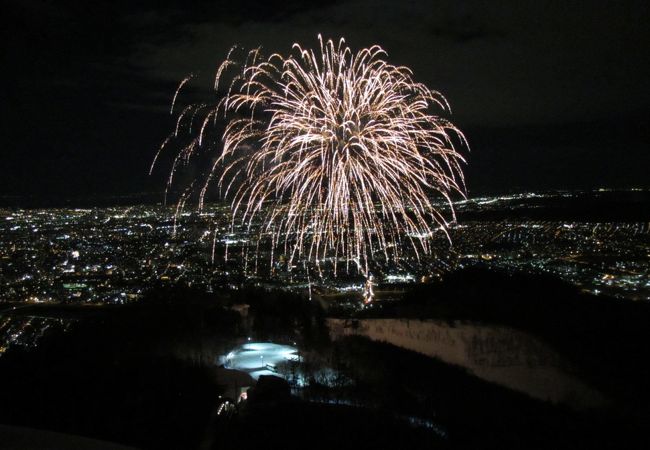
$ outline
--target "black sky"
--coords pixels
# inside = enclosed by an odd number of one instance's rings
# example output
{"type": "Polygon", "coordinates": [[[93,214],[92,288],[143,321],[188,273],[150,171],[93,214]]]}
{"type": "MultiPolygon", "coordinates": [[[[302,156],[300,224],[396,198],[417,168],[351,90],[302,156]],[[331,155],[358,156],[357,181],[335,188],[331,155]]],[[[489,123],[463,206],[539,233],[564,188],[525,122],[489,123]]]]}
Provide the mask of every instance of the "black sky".
{"type": "Polygon", "coordinates": [[[486,1],[300,1],[259,0],[195,2],[131,1],[88,2],[21,0],[5,0],[2,5],[2,89],[0,197],[18,196],[44,202],[155,191],[163,189],[164,169],[148,178],[148,166],[158,146],[173,126],[168,107],[178,82],[189,73],[197,74],[194,94],[198,96],[233,43],[250,49],[261,45],[268,52],[287,52],[293,42],[315,45],[317,33],[334,38],[342,36],[355,49],[377,43],[388,51],[390,62],[412,67],[416,79],[444,93],[453,107],[452,120],[465,131],[471,146],[467,176],[470,193],[516,189],[571,188],[650,186],[648,149],[650,106],[649,10],[646,1],[534,1],[530,0],[486,1]]]}

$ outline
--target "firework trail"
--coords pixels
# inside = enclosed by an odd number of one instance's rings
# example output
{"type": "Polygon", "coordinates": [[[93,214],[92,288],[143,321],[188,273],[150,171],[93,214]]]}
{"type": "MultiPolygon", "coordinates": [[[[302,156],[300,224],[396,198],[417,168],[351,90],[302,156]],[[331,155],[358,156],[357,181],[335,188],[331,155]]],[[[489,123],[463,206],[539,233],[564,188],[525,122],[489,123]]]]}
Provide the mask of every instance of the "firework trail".
{"type": "Polygon", "coordinates": [[[299,259],[320,263],[329,261],[335,266],[342,261],[348,266],[351,262],[367,275],[372,259],[396,260],[410,247],[418,258],[431,253],[431,237],[437,229],[445,232],[449,220],[455,220],[451,195],[464,192],[462,165],[465,161],[459,150],[467,146],[463,133],[451,123],[436,113],[450,113],[450,108],[443,95],[413,80],[410,69],[387,64],[385,51],[377,45],[354,52],[343,41],[325,41],[319,36],[319,48],[315,51],[295,44],[287,56],[275,54],[263,59],[258,48],[249,52],[241,64],[232,58],[233,48],[216,72],[214,86],[216,91],[226,76],[232,77],[219,103],[190,105],[181,112],[172,138],[177,136],[182,122],[191,130],[191,141],[176,155],[169,181],[170,186],[178,164],[188,160],[205,145],[206,130],[220,118],[226,119],[222,150],[207,169],[198,194],[201,208],[209,188],[215,186],[232,204],[233,226],[243,224],[249,231],[261,222],[258,239],[269,239],[273,249],[286,255],[289,262],[299,259]],[[448,220],[433,198],[442,198],[450,210],[448,220]]]}

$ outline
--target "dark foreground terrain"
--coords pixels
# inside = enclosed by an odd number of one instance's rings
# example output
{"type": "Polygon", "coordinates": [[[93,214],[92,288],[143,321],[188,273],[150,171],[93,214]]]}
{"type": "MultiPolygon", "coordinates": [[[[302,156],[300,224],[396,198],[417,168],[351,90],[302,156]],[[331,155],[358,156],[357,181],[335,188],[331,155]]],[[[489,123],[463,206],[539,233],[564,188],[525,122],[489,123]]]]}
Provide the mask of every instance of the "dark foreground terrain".
{"type": "Polygon", "coordinates": [[[474,270],[450,275],[443,283],[418,286],[403,303],[364,314],[477,321],[507,325],[535,334],[575,363],[578,373],[605,394],[609,402],[595,410],[579,410],[543,402],[477,378],[465,370],[419,354],[359,337],[345,337],[333,342],[328,337],[322,309],[302,298],[284,293],[254,290],[224,291],[208,295],[185,288],[154,289],[141,303],[118,307],[37,307],[20,310],[20,316],[63,316],[75,319],[68,331],[50,331],[36,348],[11,348],[0,357],[0,423],[88,437],[144,449],[253,448],[648,448],[646,344],[650,317],[647,305],[590,297],[551,279],[474,270]],[[216,376],[216,358],[247,338],[277,342],[296,342],[301,351],[306,387],[292,391],[284,380],[264,381],[250,392],[249,399],[225,416],[217,414],[224,391],[216,376]],[[325,366],[336,376],[326,385],[314,376],[325,366]],[[248,316],[242,317],[232,306],[249,304],[248,316]]]}

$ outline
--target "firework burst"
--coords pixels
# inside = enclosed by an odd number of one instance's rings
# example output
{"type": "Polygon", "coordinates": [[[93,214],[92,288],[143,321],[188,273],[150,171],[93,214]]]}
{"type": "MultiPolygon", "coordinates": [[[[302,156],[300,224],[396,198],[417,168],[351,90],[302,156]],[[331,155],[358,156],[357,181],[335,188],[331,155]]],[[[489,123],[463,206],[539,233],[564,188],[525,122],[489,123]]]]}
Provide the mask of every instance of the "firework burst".
{"type": "Polygon", "coordinates": [[[437,229],[445,232],[449,220],[455,220],[451,195],[464,192],[462,166],[464,159],[459,149],[467,147],[462,131],[440,115],[451,112],[448,103],[440,93],[414,81],[410,69],[387,64],[385,51],[377,45],[354,52],[342,40],[325,42],[319,35],[319,48],[315,51],[295,44],[287,57],[276,53],[264,59],[258,49],[249,52],[241,65],[232,58],[233,49],[217,71],[214,87],[217,92],[224,78],[232,74],[225,93],[216,105],[197,104],[188,106],[180,113],[173,137],[177,136],[183,122],[194,128],[190,143],[177,154],[169,180],[170,186],[178,163],[188,159],[203,146],[207,129],[221,116],[227,121],[219,154],[208,168],[199,188],[199,208],[203,205],[207,191],[214,186],[232,203],[233,224],[243,224],[250,229],[253,223],[261,223],[258,239],[269,239],[273,249],[284,254],[290,262],[296,259],[315,262],[332,261],[335,272],[338,262],[353,263],[366,275],[371,259],[397,260],[408,246],[418,258],[431,253],[431,237],[437,229]],[[446,218],[435,198],[444,200],[450,212],[446,218]]]}

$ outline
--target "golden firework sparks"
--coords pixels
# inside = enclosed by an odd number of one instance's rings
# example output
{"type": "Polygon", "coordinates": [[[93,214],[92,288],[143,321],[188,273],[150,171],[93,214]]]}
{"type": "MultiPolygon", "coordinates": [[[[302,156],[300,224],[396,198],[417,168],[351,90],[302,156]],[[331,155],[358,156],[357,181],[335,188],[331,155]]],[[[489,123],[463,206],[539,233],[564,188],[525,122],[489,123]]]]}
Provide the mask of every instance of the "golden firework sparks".
{"type": "Polygon", "coordinates": [[[259,239],[270,238],[273,247],[281,249],[291,263],[295,258],[317,262],[331,259],[336,269],[337,260],[353,262],[367,275],[369,261],[378,257],[390,260],[400,258],[405,245],[413,249],[417,257],[431,252],[431,236],[437,230],[446,231],[448,220],[455,220],[451,196],[455,192],[464,195],[464,180],[461,166],[465,161],[459,149],[467,146],[464,136],[457,127],[437,113],[450,113],[450,108],[443,95],[414,80],[410,68],[391,65],[384,60],[386,52],[376,45],[354,53],[341,38],[337,43],[320,37],[317,51],[294,44],[288,56],[277,54],[262,59],[259,48],[249,52],[243,64],[236,63],[231,52],[218,69],[214,84],[216,90],[228,72],[235,71],[225,95],[215,106],[191,105],[182,111],[172,136],[176,137],[182,119],[191,115],[190,128],[198,111],[202,111],[202,119],[191,140],[176,156],[168,186],[179,162],[187,160],[203,145],[206,129],[220,117],[227,119],[218,156],[209,168],[199,192],[200,209],[209,188],[215,184],[232,204],[233,223],[262,223],[259,239]],[[451,211],[447,219],[433,198],[443,198],[451,211]]]}

